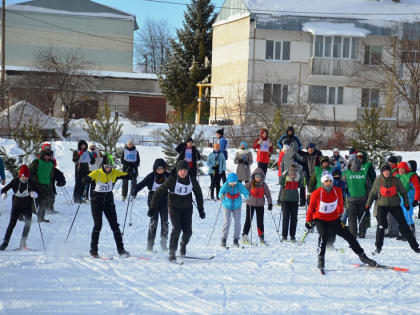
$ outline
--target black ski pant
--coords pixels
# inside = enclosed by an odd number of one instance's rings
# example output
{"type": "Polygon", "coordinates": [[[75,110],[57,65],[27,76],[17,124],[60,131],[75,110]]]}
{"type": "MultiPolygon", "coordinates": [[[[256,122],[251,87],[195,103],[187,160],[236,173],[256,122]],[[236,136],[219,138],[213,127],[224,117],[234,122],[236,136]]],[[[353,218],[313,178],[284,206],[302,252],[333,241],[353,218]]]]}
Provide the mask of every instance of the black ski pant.
{"type": "Polygon", "coordinates": [[[221,175],[221,177],[223,184],[225,183],[227,179],[226,178],[226,173],[224,170],[221,175]]]}
{"type": "Polygon", "coordinates": [[[384,240],[384,230],[388,227],[387,214],[390,213],[395,219],[398,223],[402,234],[408,241],[412,249],[417,249],[419,246],[406,221],[403,212],[402,208],[400,206],[392,207],[386,207],[378,206],[377,212],[377,216],[376,216],[378,224],[377,225],[376,238],[376,242],[375,244],[377,249],[382,249],[383,244],[384,240]]]}
{"type": "Polygon", "coordinates": [[[183,208],[185,209],[171,207],[169,210],[169,213],[171,221],[172,226],[172,230],[170,238],[169,248],[170,252],[175,253],[177,249],[180,236],[182,230],[182,238],[181,242],[187,245],[191,237],[192,233],[192,220],[193,208],[183,208]]]}
{"type": "Polygon", "coordinates": [[[326,221],[317,219],[314,221],[318,232],[320,236],[318,244],[318,254],[324,258],[327,245],[329,238],[333,235],[337,235],[345,239],[349,244],[351,248],[357,255],[361,255],[364,251],[357,240],[345,225],[339,219],[332,221],[326,221]]]}
{"type": "Polygon", "coordinates": [[[265,175],[267,173],[268,163],[266,163],[258,162],[258,168],[262,169],[265,175]]]}
{"type": "Polygon", "coordinates": [[[53,209],[54,199],[55,201],[55,197],[54,186],[50,185],[39,184],[39,192],[38,197],[36,200],[37,209],[38,213],[38,220],[41,221],[45,218],[45,214],[47,209],[53,209]]]}
{"type": "Polygon", "coordinates": [[[73,198],[75,203],[81,203],[82,201],[82,197],[85,191],[85,186],[82,181],[84,177],[86,177],[89,173],[89,169],[83,166],[81,166],[76,173],[74,190],[73,193],[73,198]]]}
{"type": "MultiPolygon", "coordinates": [[[[122,182],[122,197],[125,198],[127,197],[128,191],[128,184],[130,180],[128,179],[124,179],[122,182]]],[[[137,182],[137,178],[136,176],[131,177],[130,193],[133,189],[135,185],[136,187],[137,182]]]]}
{"type": "Polygon", "coordinates": [[[282,228],[282,235],[283,237],[287,237],[289,231],[291,237],[295,238],[297,223],[298,206],[298,202],[282,202],[282,221],[283,219],[282,228]]]}
{"type": "Polygon", "coordinates": [[[246,218],[243,230],[243,235],[248,235],[250,230],[252,221],[254,214],[254,212],[256,212],[257,222],[257,228],[258,236],[262,238],[264,238],[264,207],[254,207],[247,205],[246,210],[246,218]]]}
{"type": "Polygon", "coordinates": [[[91,209],[94,225],[92,232],[91,239],[91,249],[97,252],[100,232],[102,228],[102,217],[104,213],[110,227],[113,232],[118,252],[124,250],[123,240],[117,219],[116,209],[113,200],[107,202],[107,198],[97,198],[91,201],[91,209]]]}
{"type": "Polygon", "coordinates": [[[300,206],[305,206],[306,202],[306,187],[304,186],[299,189],[300,197],[300,206]]]}
{"type": "Polygon", "coordinates": [[[31,207],[25,208],[19,208],[13,205],[11,211],[10,220],[6,232],[4,239],[5,241],[9,242],[10,238],[18,220],[19,216],[23,214],[25,218],[25,223],[22,235],[22,241],[26,240],[30,230],[32,217],[32,211],[31,207]]]}
{"type": "Polygon", "coordinates": [[[153,247],[155,240],[157,229],[159,218],[160,215],[161,227],[161,237],[160,241],[162,247],[166,246],[167,241],[168,237],[168,209],[166,205],[165,207],[161,207],[156,210],[153,215],[150,219],[148,234],[148,248],[153,248],[153,247]]]}
{"type": "Polygon", "coordinates": [[[214,190],[216,187],[216,198],[218,198],[218,196],[220,189],[220,181],[222,177],[222,174],[220,174],[217,172],[214,173],[216,174],[210,174],[211,182],[210,190],[211,194],[211,199],[214,199],[214,190]]]}
{"type": "Polygon", "coordinates": [[[359,235],[361,237],[365,237],[366,233],[366,222],[367,216],[365,215],[366,211],[365,207],[367,199],[362,198],[364,199],[349,200],[348,203],[349,204],[348,209],[348,223],[350,232],[356,237],[359,235]],[[363,216],[363,223],[361,220],[363,216]]]}

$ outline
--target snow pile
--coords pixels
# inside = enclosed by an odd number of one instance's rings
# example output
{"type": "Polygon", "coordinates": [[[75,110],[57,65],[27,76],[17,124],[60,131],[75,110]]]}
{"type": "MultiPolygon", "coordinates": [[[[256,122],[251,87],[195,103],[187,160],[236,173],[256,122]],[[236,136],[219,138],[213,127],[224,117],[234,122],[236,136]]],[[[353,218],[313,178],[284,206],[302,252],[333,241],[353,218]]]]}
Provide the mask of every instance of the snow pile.
{"type": "Polygon", "coordinates": [[[356,27],[353,23],[339,23],[317,22],[308,22],[303,25],[303,31],[309,32],[314,35],[335,36],[365,37],[371,32],[361,28],[356,27]]]}

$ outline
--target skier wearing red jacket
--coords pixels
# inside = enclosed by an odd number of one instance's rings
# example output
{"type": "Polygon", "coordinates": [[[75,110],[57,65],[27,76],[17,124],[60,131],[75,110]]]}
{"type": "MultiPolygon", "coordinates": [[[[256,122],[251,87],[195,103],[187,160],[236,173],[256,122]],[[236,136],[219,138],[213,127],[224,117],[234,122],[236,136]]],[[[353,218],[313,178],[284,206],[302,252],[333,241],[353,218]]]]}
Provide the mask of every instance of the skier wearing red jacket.
{"type": "Polygon", "coordinates": [[[306,219],[305,227],[309,230],[315,225],[320,236],[318,247],[318,267],[322,273],[325,266],[325,253],[327,244],[329,237],[335,234],[345,239],[349,244],[352,249],[359,257],[362,262],[375,267],[377,263],[373,260],[367,257],[359,243],[346,226],[340,221],[340,217],[343,212],[343,200],[341,188],[333,186],[333,178],[331,174],[325,173],[321,178],[322,185],[311,194],[311,196],[306,219]]]}
{"type": "Polygon", "coordinates": [[[271,142],[268,138],[268,130],[263,128],[260,132],[260,138],[254,141],[253,148],[258,151],[257,152],[257,156],[258,168],[261,168],[264,172],[264,174],[266,174],[268,165],[270,160],[270,155],[273,151],[273,146],[271,142]]]}

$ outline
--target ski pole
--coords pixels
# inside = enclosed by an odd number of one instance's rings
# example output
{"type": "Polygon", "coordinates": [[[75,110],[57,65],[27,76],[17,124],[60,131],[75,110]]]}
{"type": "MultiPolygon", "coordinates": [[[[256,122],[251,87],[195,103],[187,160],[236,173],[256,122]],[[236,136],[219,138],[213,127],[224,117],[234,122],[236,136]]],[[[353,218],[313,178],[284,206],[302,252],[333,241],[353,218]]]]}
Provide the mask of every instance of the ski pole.
{"type": "Polygon", "coordinates": [[[131,228],[132,224],[132,213],[134,202],[133,201],[131,202],[130,215],[129,225],[131,228]]]}
{"type": "Polygon", "coordinates": [[[365,211],[361,218],[358,226],[358,230],[360,231],[361,224],[363,223],[363,220],[366,214],[366,211],[365,211]]]}
{"type": "Polygon", "coordinates": [[[281,239],[279,233],[279,228],[277,229],[276,223],[274,218],[274,214],[273,216],[272,211],[270,211],[273,221],[274,224],[277,232],[280,243],[281,243],[281,239]]]}
{"type": "Polygon", "coordinates": [[[279,220],[278,227],[275,228],[277,228],[277,232],[279,232],[281,221],[282,217],[282,213],[283,209],[281,206],[280,216],[279,214],[279,220]]]}
{"type": "MultiPolygon", "coordinates": [[[[71,206],[67,198],[66,194],[65,194],[63,189],[62,190],[63,195],[65,198],[65,200],[68,206],[71,206]]],[[[60,187],[62,188],[64,187],[60,187]]]]}
{"type": "Polygon", "coordinates": [[[217,223],[218,219],[221,209],[222,205],[222,201],[221,201],[217,216],[212,230],[207,246],[208,247],[210,243],[211,239],[215,229],[215,227],[217,223]]]}
{"type": "Polygon", "coordinates": [[[307,236],[309,233],[309,231],[312,229],[307,229],[307,230],[304,234],[299,244],[299,245],[303,245],[307,236]]]}
{"type": "Polygon", "coordinates": [[[81,205],[81,202],[78,206],[72,222],[66,238],[64,243],[66,243],[68,239],[73,226],[78,213],[81,205]]]}
{"type": "Polygon", "coordinates": [[[128,211],[131,199],[131,192],[128,199],[128,201],[125,217],[124,222],[122,235],[124,235],[125,228],[127,216],[128,215],[128,211]]]}
{"type": "Polygon", "coordinates": [[[250,241],[251,247],[253,246],[252,241],[253,236],[252,233],[253,235],[252,230],[253,232],[252,225],[252,218],[253,220],[252,216],[251,207],[250,205],[249,208],[247,209],[249,209],[250,225],[250,233],[251,231],[250,237],[250,241]]]}
{"type": "MultiPolygon", "coordinates": [[[[43,246],[44,251],[46,251],[45,243],[44,240],[42,231],[40,222],[39,221],[38,219],[38,224],[41,238],[43,246]]],[[[38,211],[34,197],[33,200],[36,213],[38,214],[38,211]]]]}

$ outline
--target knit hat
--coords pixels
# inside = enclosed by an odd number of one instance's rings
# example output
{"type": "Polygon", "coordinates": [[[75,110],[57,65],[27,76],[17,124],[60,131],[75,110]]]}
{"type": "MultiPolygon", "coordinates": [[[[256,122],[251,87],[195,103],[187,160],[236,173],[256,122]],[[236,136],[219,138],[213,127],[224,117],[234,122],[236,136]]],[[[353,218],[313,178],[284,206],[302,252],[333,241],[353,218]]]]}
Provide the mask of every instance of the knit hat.
{"type": "Polygon", "coordinates": [[[187,139],[186,142],[186,143],[193,142],[193,139],[191,137],[187,139]]]}
{"type": "Polygon", "coordinates": [[[19,168],[18,177],[21,177],[23,174],[25,177],[29,177],[30,175],[29,169],[27,165],[23,165],[19,168]]]}
{"type": "Polygon", "coordinates": [[[41,150],[43,150],[47,148],[51,148],[51,144],[46,142],[47,143],[43,143],[41,147],[41,150]]]}
{"type": "Polygon", "coordinates": [[[189,169],[188,164],[188,162],[184,160],[181,160],[176,163],[176,170],[177,172],[182,169],[186,169],[187,170],[189,169]]]}
{"type": "Polygon", "coordinates": [[[321,183],[325,183],[324,182],[329,180],[332,181],[333,181],[333,178],[331,174],[329,173],[324,173],[324,174],[321,178],[321,183]]]}
{"type": "Polygon", "coordinates": [[[307,147],[308,148],[315,148],[316,147],[315,143],[309,143],[307,147]]]}
{"type": "Polygon", "coordinates": [[[388,158],[388,162],[391,163],[397,164],[398,162],[398,158],[395,156],[391,156],[388,158]]]}
{"type": "Polygon", "coordinates": [[[391,167],[388,163],[384,163],[381,167],[381,172],[385,171],[386,170],[391,171],[391,167]]]}
{"type": "Polygon", "coordinates": [[[320,164],[322,165],[323,162],[328,162],[329,163],[330,162],[328,157],[324,156],[320,158],[320,164]]]}
{"type": "Polygon", "coordinates": [[[364,153],[362,151],[358,151],[360,152],[357,152],[356,156],[360,156],[364,157],[364,153]]]}
{"type": "Polygon", "coordinates": [[[409,166],[411,171],[416,172],[417,170],[417,162],[414,160],[410,160],[407,162],[409,166]]]}
{"type": "Polygon", "coordinates": [[[333,151],[334,152],[340,152],[338,148],[334,148],[333,151]]]}
{"type": "Polygon", "coordinates": [[[215,142],[213,146],[214,148],[215,149],[220,149],[220,144],[216,142],[216,144],[215,142]]]}
{"type": "Polygon", "coordinates": [[[217,130],[216,133],[217,134],[221,135],[223,138],[224,134],[224,128],[217,130]]]}
{"type": "Polygon", "coordinates": [[[90,143],[89,141],[88,148],[95,147],[96,149],[96,147],[95,143],[91,142],[90,143]]]}
{"type": "Polygon", "coordinates": [[[404,169],[406,173],[410,172],[410,168],[408,164],[405,162],[401,162],[398,164],[398,168],[400,169],[404,169]]]}

